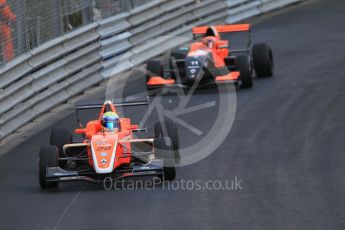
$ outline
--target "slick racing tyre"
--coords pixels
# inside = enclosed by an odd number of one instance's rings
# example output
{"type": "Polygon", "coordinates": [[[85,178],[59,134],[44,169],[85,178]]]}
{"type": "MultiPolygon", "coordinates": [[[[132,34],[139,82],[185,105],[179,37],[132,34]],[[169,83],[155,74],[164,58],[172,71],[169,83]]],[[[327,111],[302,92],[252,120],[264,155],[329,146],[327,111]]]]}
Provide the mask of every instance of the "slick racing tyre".
{"type": "Polygon", "coordinates": [[[269,45],[265,43],[260,43],[253,46],[253,61],[254,67],[257,77],[261,78],[264,77],[269,77],[273,76],[274,70],[274,62],[273,53],[269,45]]]}
{"type": "Polygon", "coordinates": [[[185,60],[187,56],[188,52],[188,48],[187,50],[182,50],[179,48],[175,48],[170,52],[170,56],[169,60],[170,64],[170,68],[172,71],[173,69],[172,74],[176,80],[177,78],[177,73],[179,74],[181,78],[183,78],[185,74],[185,60]]]}
{"type": "Polygon", "coordinates": [[[157,157],[163,159],[163,176],[164,180],[174,180],[176,176],[175,162],[174,157],[174,153],[172,149],[172,145],[171,140],[169,137],[164,137],[162,138],[157,138],[155,139],[153,144],[156,152],[155,153],[157,157]]]}
{"type": "Polygon", "coordinates": [[[189,49],[181,50],[181,48],[174,48],[176,49],[172,49],[170,53],[170,60],[174,59],[180,61],[184,61],[186,58],[189,51],[189,49]]]}
{"type": "Polygon", "coordinates": [[[171,59],[173,58],[177,60],[184,60],[186,57],[188,53],[188,51],[182,51],[178,49],[173,49],[170,54],[171,59]]]}
{"type": "Polygon", "coordinates": [[[47,172],[47,167],[58,167],[58,150],[56,146],[45,146],[40,149],[39,156],[39,183],[42,189],[54,188],[58,187],[58,182],[47,182],[46,174],[47,172]]]}
{"type": "Polygon", "coordinates": [[[242,83],[241,86],[243,88],[249,88],[253,87],[254,82],[253,77],[253,75],[251,63],[249,57],[246,55],[239,55],[236,59],[236,67],[240,72],[240,79],[242,83]]]}
{"type": "Polygon", "coordinates": [[[180,162],[180,157],[179,148],[180,150],[179,138],[176,123],[171,120],[168,119],[164,121],[164,122],[166,129],[166,133],[162,130],[164,130],[161,122],[157,122],[154,127],[155,131],[155,137],[157,138],[164,137],[168,137],[171,139],[173,152],[174,152],[175,161],[178,162],[180,162]]]}

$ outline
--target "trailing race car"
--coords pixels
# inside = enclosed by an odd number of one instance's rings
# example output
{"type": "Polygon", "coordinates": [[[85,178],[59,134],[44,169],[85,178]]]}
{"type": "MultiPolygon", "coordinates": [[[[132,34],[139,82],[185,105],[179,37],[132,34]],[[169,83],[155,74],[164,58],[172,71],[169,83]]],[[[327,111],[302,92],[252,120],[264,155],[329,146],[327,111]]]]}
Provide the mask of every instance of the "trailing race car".
{"type": "Polygon", "coordinates": [[[146,83],[148,91],[166,86],[189,87],[195,83],[201,86],[210,84],[229,83],[234,83],[243,88],[249,88],[253,86],[253,77],[269,77],[273,76],[274,64],[272,51],[269,45],[265,43],[260,43],[253,46],[251,52],[251,26],[248,24],[239,24],[235,25],[223,25],[207,27],[193,27],[193,33],[195,42],[190,45],[190,47],[184,50],[182,48],[171,51],[168,64],[160,60],[150,60],[147,64],[147,70],[146,83]],[[224,39],[226,36],[237,32],[248,32],[248,40],[247,47],[243,49],[229,50],[229,41],[224,39]],[[197,39],[200,35],[202,39],[197,39]]]}
{"type": "Polygon", "coordinates": [[[83,136],[83,141],[77,143],[72,141],[72,135],[69,130],[61,129],[53,129],[51,134],[50,145],[42,147],[39,154],[39,180],[40,186],[44,189],[57,187],[59,182],[81,180],[85,180],[91,182],[101,183],[106,178],[111,178],[114,180],[130,177],[139,176],[158,176],[166,180],[173,180],[176,174],[175,167],[175,162],[179,157],[179,144],[178,135],[175,123],[171,121],[159,122],[155,124],[155,133],[154,137],[139,139],[134,137],[133,132],[147,131],[147,127],[143,129],[139,129],[138,125],[133,125],[130,118],[119,118],[116,108],[126,106],[140,106],[149,104],[148,98],[144,100],[134,100],[115,103],[111,101],[101,102],[94,102],[78,103],[76,108],[78,121],[80,124],[79,114],[79,110],[100,109],[99,116],[97,120],[87,122],[86,126],[75,130],[75,133],[83,136]]]}

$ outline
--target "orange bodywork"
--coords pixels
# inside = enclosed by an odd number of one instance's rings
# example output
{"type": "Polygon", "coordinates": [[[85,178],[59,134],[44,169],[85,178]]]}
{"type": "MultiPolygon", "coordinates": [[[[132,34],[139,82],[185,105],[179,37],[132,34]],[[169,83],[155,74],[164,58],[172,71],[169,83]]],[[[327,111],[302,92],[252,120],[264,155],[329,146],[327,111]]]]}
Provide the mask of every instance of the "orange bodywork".
{"type": "MultiPolygon", "coordinates": [[[[215,26],[215,28],[219,33],[234,32],[245,32],[250,30],[251,29],[251,25],[249,24],[237,24],[235,25],[221,25],[215,26]]],[[[206,34],[207,30],[209,27],[204,26],[202,27],[194,27],[192,30],[193,34],[206,34]]]]}
{"type": "MultiPolygon", "coordinates": [[[[205,46],[203,42],[196,42],[191,45],[191,48],[189,53],[188,56],[195,56],[198,50],[203,50],[207,51],[212,52],[212,54],[215,65],[217,68],[224,67],[225,65],[224,59],[229,55],[228,45],[228,41],[224,40],[218,40],[217,38],[213,37],[214,41],[214,46],[211,48],[205,46]]],[[[208,37],[204,38],[207,39],[211,39],[208,37]]]]}
{"type": "MultiPolygon", "coordinates": [[[[92,138],[92,144],[91,142],[92,151],[89,151],[89,158],[93,160],[90,162],[94,168],[97,163],[97,167],[101,169],[106,169],[110,167],[112,162],[116,159],[112,159],[113,154],[112,153],[117,150],[114,148],[117,147],[118,134],[102,133],[97,133],[99,134],[95,134],[92,138]],[[94,154],[94,156],[91,155],[94,154]],[[101,162],[104,161],[104,163],[101,162]]],[[[113,169],[114,169],[115,164],[112,165],[113,169]]]]}
{"type": "Polygon", "coordinates": [[[101,120],[106,110],[106,107],[109,106],[112,112],[116,112],[115,106],[110,102],[103,104],[103,106],[98,120],[88,122],[85,129],[76,129],[75,132],[77,134],[81,134],[85,135],[84,143],[89,143],[90,145],[87,150],[89,161],[90,166],[94,168],[97,173],[107,173],[112,171],[116,168],[124,164],[130,164],[131,158],[131,144],[129,140],[133,139],[132,130],[138,129],[138,125],[132,125],[130,119],[126,118],[120,118],[120,129],[110,130],[107,129],[102,126],[101,120]]]}
{"type": "MultiPolygon", "coordinates": [[[[212,38],[213,42],[214,40],[214,46],[211,48],[205,46],[204,42],[196,42],[191,45],[191,48],[189,53],[188,56],[193,56],[197,55],[197,51],[199,50],[203,50],[207,52],[211,52],[212,53],[212,57],[214,61],[215,67],[220,68],[225,66],[225,61],[224,63],[225,58],[229,55],[228,45],[228,41],[224,40],[218,40],[217,38],[213,37],[212,38]]],[[[209,37],[207,37],[202,40],[212,39],[209,37]]]]}
{"type": "Polygon", "coordinates": [[[240,76],[240,72],[236,71],[237,72],[232,72],[226,75],[222,76],[217,76],[216,78],[216,82],[220,82],[231,81],[238,80],[239,76],[240,76]]]}
{"type": "MultiPolygon", "coordinates": [[[[212,27],[210,28],[213,28],[215,32],[215,35],[211,37],[216,40],[215,41],[215,46],[208,50],[212,52],[216,68],[224,67],[225,66],[224,59],[230,55],[229,44],[230,43],[226,40],[221,40],[219,33],[242,32],[250,31],[251,29],[251,25],[249,24],[237,24],[233,25],[220,25],[212,27]]],[[[192,30],[193,34],[200,34],[205,35],[210,27],[204,26],[202,27],[194,27],[192,30]]],[[[197,49],[208,49],[203,43],[204,42],[197,42],[193,44],[192,45],[191,52],[193,52],[197,49]]],[[[209,37],[206,37],[202,40],[209,39],[209,37]]]]}
{"type": "Polygon", "coordinates": [[[173,79],[163,79],[162,77],[156,76],[155,77],[151,77],[147,83],[147,85],[151,86],[162,85],[170,85],[175,84],[175,80],[173,79]]]}
{"type": "Polygon", "coordinates": [[[193,52],[197,52],[195,51],[199,50],[203,48],[203,43],[201,42],[194,42],[196,43],[192,43],[190,49],[190,53],[193,52]]]}

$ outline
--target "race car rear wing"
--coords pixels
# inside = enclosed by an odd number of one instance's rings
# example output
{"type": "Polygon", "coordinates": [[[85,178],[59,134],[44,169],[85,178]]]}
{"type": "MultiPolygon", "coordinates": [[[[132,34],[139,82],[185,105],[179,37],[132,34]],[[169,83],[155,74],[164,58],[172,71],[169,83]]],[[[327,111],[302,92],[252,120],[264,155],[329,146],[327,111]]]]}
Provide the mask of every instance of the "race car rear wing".
{"type": "MultiPolygon", "coordinates": [[[[250,32],[251,30],[251,25],[249,24],[235,24],[233,25],[222,25],[214,26],[216,30],[220,33],[224,33],[239,32],[250,32]]],[[[205,26],[201,27],[194,27],[192,30],[193,34],[206,34],[207,31],[209,27],[205,26]]]]}
{"type": "MultiPolygon", "coordinates": [[[[122,107],[147,106],[148,116],[149,118],[150,116],[149,101],[149,97],[144,97],[146,98],[134,98],[123,100],[112,99],[106,101],[111,101],[114,106],[117,107],[122,107]]],[[[83,126],[80,121],[79,112],[81,110],[83,110],[102,109],[103,106],[105,102],[104,100],[92,100],[90,101],[77,102],[76,105],[76,115],[77,121],[81,129],[83,126]]],[[[146,122],[146,128],[134,130],[132,131],[143,131],[147,132],[148,128],[148,122],[146,122]]]]}
{"type": "MultiPolygon", "coordinates": [[[[249,24],[234,24],[230,25],[221,25],[213,26],[213,27],[219,34],[226,33],[246,32],[248,32],[248,40],[247,49],[230,50],[232,51],[230,52],[249,52],[252,42],[252,36],[251,25],[249,24]]],[[[206,35],[208,30],[211,27],[207,26],[203,26],[199,27],[194,27],[192,30],[192,32],[195,40],[196,36],[197,35],[206,35]]]]}
{"type": "MultiPolygon", "coordinates": [[[[136,98],[124,100],[123,101],[121,100],[112,99],[110,100],[114,105],[116,107],[138,106],[142,106],[149,105],[149,99],[148,97],[146,98],[136,98]]],[[[105,101],[103,100],[92,100],[94,101],[89,101],[77,102],[76,107],[77,110],[89,109],[93,109],[102,108],[102,105],[103,107],[105,101]]]]}

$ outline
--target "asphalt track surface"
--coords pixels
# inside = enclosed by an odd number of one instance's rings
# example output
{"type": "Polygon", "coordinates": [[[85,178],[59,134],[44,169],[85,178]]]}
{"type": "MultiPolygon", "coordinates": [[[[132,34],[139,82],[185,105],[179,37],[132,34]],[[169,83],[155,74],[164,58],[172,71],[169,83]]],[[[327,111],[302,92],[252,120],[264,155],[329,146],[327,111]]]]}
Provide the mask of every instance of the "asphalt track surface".
{"type": "MultiPolygon", "coordinates": [[[[345,98],[345,32],[342,26],[344,22],[345,2],[341,0],[318,0],[263,18],[254,28],[255,41],[268,41],[273,47],[276,60],[276,73],[274,79],[259,79],[252,90],[239,90],[237,96],[237,112],[235,121],[230,134],[222,145],[209,157],[195,164],[178,169],[178,179],[205,180],[211,179],[230,180],[237,176],[242,182],[242,190],[232,191],[168,191],[159,187],[152,191],[105,191],[92,184],[79,183],[62,184],[58,190],[45,192],[40,190],[37,179],[38,153],[39,147],[48,143],[49,129],[31,138],[25,143],[0,158],[0,229],[197,229],[345,229],[345,108],[344,104],[345,98]]],[[[75,125],[74,117],[70,117],[54,125],[70,127],[75,125]]],[[[194,116],[193,120],[200,124],[207,123],[207,116],[194,116]]],[[[198,101],[207,96],[207,92],[193,97],[198,101]]],[[[181,130],[181,138],[185,143],[189,137],[181,130]]]]}

